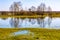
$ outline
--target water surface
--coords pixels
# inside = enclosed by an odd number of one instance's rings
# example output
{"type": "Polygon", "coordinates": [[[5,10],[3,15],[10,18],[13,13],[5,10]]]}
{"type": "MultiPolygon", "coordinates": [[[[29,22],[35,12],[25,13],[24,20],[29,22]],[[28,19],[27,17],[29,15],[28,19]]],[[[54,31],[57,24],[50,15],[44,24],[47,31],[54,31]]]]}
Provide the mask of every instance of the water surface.
{"type": "Polygon", "coordinates": [[[13,28],[17,26],[19,28],[43,28],[43,25],[44,25],[44,28],[60,28],[60,18],[52,18],[46,17],[42,20],[39,18],[38,17],[39,21],[36,19],[31,19],[31,20],[28,18],[23,19],[19,18],[20,19],[14,18],[9,17],[5,19],[1,18],[0,19],[0,28],[13,28]],[[30,20],[30,21],[29,22],[29,20],[30,20]],[[44,20],[44,21],[43,22],[43,20],[44,20]],[[43,24],[43,23],[44,23],[44,24],[43,24]]]}

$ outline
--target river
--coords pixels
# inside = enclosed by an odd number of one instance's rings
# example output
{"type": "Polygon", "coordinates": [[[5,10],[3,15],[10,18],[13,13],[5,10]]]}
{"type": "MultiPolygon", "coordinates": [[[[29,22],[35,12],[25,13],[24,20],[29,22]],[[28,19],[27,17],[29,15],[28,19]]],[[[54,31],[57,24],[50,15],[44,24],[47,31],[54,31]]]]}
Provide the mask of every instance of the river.
{"type": "Polygon", "coordinates": [[[31,19],[27,18],[23,19],[19,18],[20,19],[14,18],[9,17],[5,19],[1,18],[0,19],[0,28],[16,28],[14,27],[22,28],[60,28],[60,18],[52,18],[46,17],[43,19],[37,18],[40,20],[35,19],[31,19]],[[44,27],[43,26],[44,24],[44,27]]]}

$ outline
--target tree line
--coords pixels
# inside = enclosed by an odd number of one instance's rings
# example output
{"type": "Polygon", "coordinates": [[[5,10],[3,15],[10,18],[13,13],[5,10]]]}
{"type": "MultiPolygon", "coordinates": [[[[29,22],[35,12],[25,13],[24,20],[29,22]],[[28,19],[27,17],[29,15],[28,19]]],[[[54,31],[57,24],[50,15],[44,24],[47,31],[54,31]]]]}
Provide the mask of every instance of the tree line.
{"type": "Polygon", "coordinates": [[[37,15],[42,14],[46,11],[50,11],[48,12],[52,11],[51,7],[50,6],[46,7],[47,6],[43,3],[41,3],[38,7],[37,5],[37,9],[35,6],[30,6],[32,7],[27,10],[27,11],[22,8],[22,6],[21,2],[14,2],[10,5],[9,10],[13,12],[13,15],[37,15]]]}

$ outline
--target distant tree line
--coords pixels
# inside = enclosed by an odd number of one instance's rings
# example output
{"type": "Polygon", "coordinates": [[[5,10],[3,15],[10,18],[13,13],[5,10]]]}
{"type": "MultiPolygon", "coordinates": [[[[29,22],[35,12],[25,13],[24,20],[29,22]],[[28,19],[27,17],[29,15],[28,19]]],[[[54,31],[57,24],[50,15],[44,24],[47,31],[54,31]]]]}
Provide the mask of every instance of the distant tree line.
{"type": "Polygon", "coordinates": [[[4,12],[0,13],[0,15],[43,15],[47,11],[50,13],[50,11],[52,11],[52,10],[50,6],[46,7],[46,5],[43,3],[40,4],[39,6],[37,6],[37,8],[35,6],[31,6],[31,8],[28,9],[28,10],[25,10],[22,8],[22,5],[21,2],[14,2],[10,5],[9,10],[10,10],[9,12],[5,12],[5,13],[4,12]],[[9,13],[9,12],[11,12],[9,13]]]}
{"type": "Polygon", "coordinates": [[[13,2],[13,4],[11,4],[10,8],[9,6],[9,10],[13,12],[13,15],[36,15],[43,14],[43,12],[47,11],[51,12],[49,11],[53,11],[52,10],[50,6],[46,7],[47,6],[43,3],[40,4],[37,8],[33,6],[26,11],[27,10],[23,10],[21,2],[13,2]]]}

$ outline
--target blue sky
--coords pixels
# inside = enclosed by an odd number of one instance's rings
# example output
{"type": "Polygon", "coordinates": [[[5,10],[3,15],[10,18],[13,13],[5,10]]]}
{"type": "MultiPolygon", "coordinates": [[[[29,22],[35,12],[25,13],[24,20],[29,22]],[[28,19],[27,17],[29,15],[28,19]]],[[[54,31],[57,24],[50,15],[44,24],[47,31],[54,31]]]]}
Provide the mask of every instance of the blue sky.
{"type": "Polygon", "coordinates": [[[35,6],[36,7],[40,5],[41,3],[45,3],[47,5],[45,6],[50,6],[51,7],[53,11],[60,11],[60,0],[0,0],[0,11],[5,11],[9,10],[10,5],[15,1],[16,2],[21,1],[22,5],[23,8],[26,9],[30,8],[31,6],[35,6]]]}

